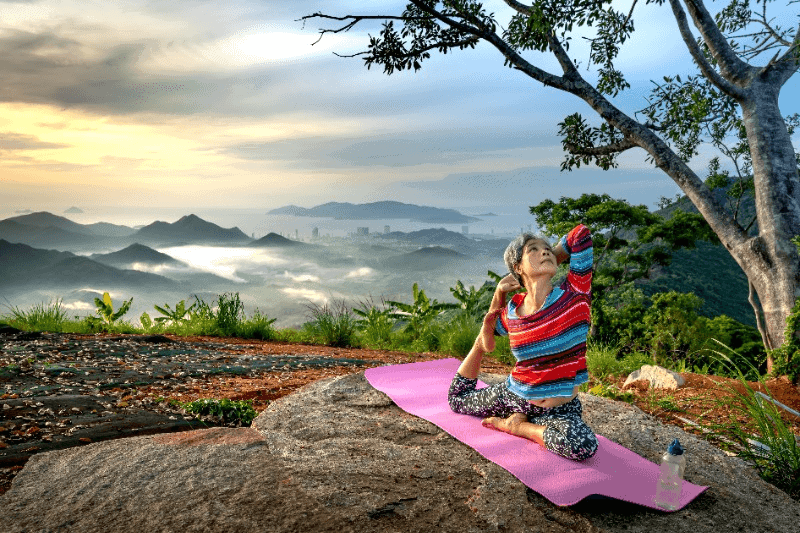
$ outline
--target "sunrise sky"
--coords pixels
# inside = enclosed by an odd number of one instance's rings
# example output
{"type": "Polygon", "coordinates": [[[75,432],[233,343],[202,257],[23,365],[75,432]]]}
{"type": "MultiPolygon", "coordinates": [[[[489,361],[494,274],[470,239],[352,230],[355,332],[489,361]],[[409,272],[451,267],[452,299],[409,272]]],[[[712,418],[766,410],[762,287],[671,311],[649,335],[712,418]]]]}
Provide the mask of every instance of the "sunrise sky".
{"type": "MultiPolygon", "coordinates": [[[[653,206],[661,195],[672,196],[679,191],[670,179],[647,164],[640,150],[624,155],[620,169],[605,173],[593,168],[560,175],[561,149],[556,123],[577,110],[592,118],[589,107],[570,95],[549,89],[504,66],[500,53],[487,45],[430,59],[417,74],[405,72],[386,77],[381,68],[365,69],[361,59],[341,59],[331,53],[350,54],[367,48],[367,33],[377,34],[378,24],[364,25],[343,35],[328,35],[312,47],[322,22],[313,20],[303,25],[298,18],[319,10],[334,14],[400,12],[404,2],[262,0],[258,1],[0,1],[0,209],[9,214],[17,209],[62,210],[69,206],[237,207],[272,208],[291,203],[308,207],[328,201],[366,202],[390,199],[442,207],[514,203],[530,205],[545,198],[599,191],[653,206]]],[[[618,62],[635,89],[616,103],[630,113],[643,107],[652,82],[666,74],[690,72],[690,62],[666,3],[662,6],[639,4],[636,35],[618,62]]],[[[782,113],[800,112],[800,75],[783,88],[782,113]]],[[[500,1],[487,3],[503,25],[509,20],[509,9],[500,1]]],[[[589,56],[578,39],[573,47],[574,57],[584,62],[589,56]]],[[[797,25],[797,5],[782,16],[786,25],[797,25]]],[[[704,153],[691,166],[702,171],[708,158],[704,153]]],[[[555,68],[550,59],[538,63],[555,68]]]]}

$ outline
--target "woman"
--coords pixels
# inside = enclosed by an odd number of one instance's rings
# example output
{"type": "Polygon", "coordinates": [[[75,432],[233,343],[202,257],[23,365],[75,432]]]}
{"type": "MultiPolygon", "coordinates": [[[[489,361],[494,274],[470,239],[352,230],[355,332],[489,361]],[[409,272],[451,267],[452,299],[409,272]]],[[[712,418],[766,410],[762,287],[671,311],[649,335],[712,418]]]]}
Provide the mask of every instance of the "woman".
{"type": "Polygon", "coordinates": [[[577,395],[580,384],[589,381],[585,358],[586,340],[590,322],[590,293],[593,257],[591,233],[584,225],[578,225],[553,248],[544,240],[526,232],[510,243],[503,257],[511,273],[499,282],[490,307],[473,347],[458,369],[449,391],[449,405],[455,412],[484,417],[484,426],[529,439],[562,456],[579,461],[592,457],[597,451],[597,438],[581,418],[582,408],[577,395]],[[482,356],[495,349],[494,333],[509,336],[512,353],[518,361],[505,382],[479,390],[475,389],[482,356]],[[566,281],[559,287],[553,287],[552,280],[559,264],[568,259],[570,267],[566,281]],[[515,295],[506,306],[505,295],[522,287],[528,292],[515,295]]]}

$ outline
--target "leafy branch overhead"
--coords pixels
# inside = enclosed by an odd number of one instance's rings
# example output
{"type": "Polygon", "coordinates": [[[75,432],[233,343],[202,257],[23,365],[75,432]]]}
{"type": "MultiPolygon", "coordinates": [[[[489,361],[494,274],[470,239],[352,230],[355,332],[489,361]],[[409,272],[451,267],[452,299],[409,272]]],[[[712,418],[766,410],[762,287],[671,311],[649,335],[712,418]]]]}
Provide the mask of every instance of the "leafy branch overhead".
{"type": "MultiPolygon", "coordinates": [[[[800,31],[775,21],[795,20],[789,12],[800,3],[794,1],[778,6],[780,17],[768,13],[768,0],[728,0],[713,16],[702,0],[630,0],[626,6],[610,0],[565,0],[561,2],[502,0],[502,7],[511,8],[511,15],[502,22],[478,0],[410,0],[403,11],[381,14],[340,16],[314,12],[300,20],[320,20],[335,26],[320,29],[320,35],[349,31],[364,21],[383,21],[379,34],[369,36],[366,49],[350,55],[360,57],[368,68],[380,64],[386,74],[412,69],[417,72],[434,53],[465,52],[484,42],[500,52],[506,65],[535,82],[577,96],[597,115],[593,120],[567,110],[558,128],[565,154],[562,171],[591,163],[607,170],[616,167],[619,154],[635,148],[645,151],[647,160],[670,177],[695,206],[708,226],[744,271],[750,283],[750,300],[766,346],[781,346],[788,316],[800,294],[800,255],[789,240],[800,233],[800,160],[790,136],[800,119],[780,113],[780,91],[800,67],[800,31]],[[622,109],[631,99],[622,96],[633,87],[617,63],[624,46],[633,46],[637,22],[645,11],[674,20],[684,52],[675,62],[691,59],[696,70],[686,77],[659,71],[663,62],[652,61],[653,88],[638,108],[622,109]],[[717,153],[703,177],[688,165],[704,145],[717,153]],[[573,57],[575,38],[588,41],[588,56],[579,61],[573,57]],[[752,195],[755,199],[755,212],[742,213],[743,198],[752,195]],[[558,62],[555,70],[542,60],[547,55],[558,62]],[[714,189],[724,190],[723,199],[714,189]]],[[[657,238],[668,246],[685,245],[694,230],[707,234],[706,228],[692,217],[679,216],[668,226],[640,235],[640,239],[657,238]],[[670,243],[670,231],[679,233],[670,243]]],[[[640,216],[630,205],[620,217],[640,216]]],[[[619,244],[603,243],[605,253],[619,244]]],[[[639,55],[656,53],[637,48],[639,55]]],[[[659,260],[659,253],[651,252],[651,260],[659,260]]]]}

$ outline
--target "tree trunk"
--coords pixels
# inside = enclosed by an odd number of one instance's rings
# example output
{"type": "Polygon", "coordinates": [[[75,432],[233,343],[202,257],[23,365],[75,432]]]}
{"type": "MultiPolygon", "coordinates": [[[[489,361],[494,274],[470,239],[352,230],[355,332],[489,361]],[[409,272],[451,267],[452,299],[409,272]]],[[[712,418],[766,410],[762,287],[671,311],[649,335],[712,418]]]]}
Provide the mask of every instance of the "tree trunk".
{"type": "MultiPolygon", "coordinates": [[[[794,244],[789,241],[794,235],[800,235],[800,180],[793,146],[778,105],[779,84],[758,74],[748,88],[746,99],[740,102],[752,159],[755,188],[755,200],[759,231],[758,236],[748,239],[746,244],[729,250],[755,287],[764,314],[765,330],[772,348],[783,345],[787,318],[796,300],[800,295],[800,257],[794,244]]],[[[772,369],[771,357],[768,361],[768,372],[772,369]]]]}

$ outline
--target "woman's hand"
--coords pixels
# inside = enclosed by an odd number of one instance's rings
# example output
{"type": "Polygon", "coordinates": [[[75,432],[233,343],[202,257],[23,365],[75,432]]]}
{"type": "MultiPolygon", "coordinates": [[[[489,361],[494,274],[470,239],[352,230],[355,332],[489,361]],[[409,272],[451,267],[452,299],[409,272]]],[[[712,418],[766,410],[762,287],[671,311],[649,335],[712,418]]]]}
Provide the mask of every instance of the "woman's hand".
{"type": "Polygon", "coordinates": [[[506,293],[512,292],[521,288],[521,286],[513,274],[509,274],[501,279],[497,286],[496,290],[501,292],[506,293]]]}

